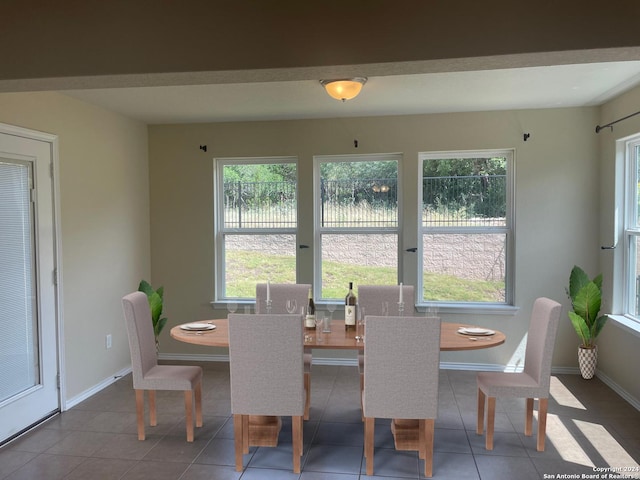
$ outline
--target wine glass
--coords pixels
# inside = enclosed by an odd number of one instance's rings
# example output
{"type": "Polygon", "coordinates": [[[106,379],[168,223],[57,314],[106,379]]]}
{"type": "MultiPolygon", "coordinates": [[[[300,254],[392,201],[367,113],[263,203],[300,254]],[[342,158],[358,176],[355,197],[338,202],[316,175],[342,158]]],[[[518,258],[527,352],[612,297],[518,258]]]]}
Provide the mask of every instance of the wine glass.
{"type": "Polygon", "coordinates": [[[327,305],[327,309],[329,312],[330,316],[330,320],[334,319],[333,318],[333,314],[335,311],[337,307],[338,306],[334,303],[328,303],[327,305]]]}
{"type": "Polygon", "coordinates": [[[232,301],[227,303],[227,308],[228,312],[233,314],[234,313],[236,312],[238,307],[238,303],[234,301],[232,301]]]}
{"type": "Polygon", "coordinates": [[[286,309],[289,314],[293,314],[297,312],[297,301],[294,299],[290,299],[286,300],[286,309]]]}

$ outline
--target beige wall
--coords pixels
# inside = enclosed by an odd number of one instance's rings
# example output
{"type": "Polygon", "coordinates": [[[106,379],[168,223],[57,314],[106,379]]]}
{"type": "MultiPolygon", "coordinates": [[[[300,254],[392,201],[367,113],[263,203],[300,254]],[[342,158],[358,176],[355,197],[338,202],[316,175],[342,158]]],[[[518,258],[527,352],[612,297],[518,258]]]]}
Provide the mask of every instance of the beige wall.
{"type": "MultiPolygon", "coordinates": [[[[624,184],[624,176],[622,156],[616,156],[616,144],[618,140],[640,132],[640,115],[618,123],[611,129],[604,129],[599,133],[601,164],[599,172],[600,176],[600,210],[593,213],[593,222],[600,220],[599,239],[602,245],[611,245],[616,240],[619,246],[614,250],[602,250],[597,256],[603,276],[603,289],[605,293],[605,312],[622,313],[622,297],[613,298],[613,288],[620,292],[622,288],[620,283],[621,277],[613,275],[614,265],[619,272],[623,267],[623,239],[620,235],[623,227],[623,218],[619,213],[617,224],[618,232],[615,232],[616,190],[620,191],[624,184]]],[[[613,321],[609,321],[605,326],[598,340],[598,369],[636,399],[640,399],[640,385],[637,367],[640,363],[640,338],[613,321]]],[[[640,88],[636,88],[631,91],[606,104],[602,109],[599,124],[603,125],[636,112],[640,103],[640,88]]]]}
{"type": "Polygon", "coordinates": [[[136,288],[140,279],[150,275],[149,238],[149,215],[147,129],[145,125],[56,93],[33,93],[29,94],[0,94],[0,122],[55,134],[59,136],[60,236],[62,247],[62,293],[64,324],[64,355],[66,390],[64,398],[71,401],[130,365],[129,352],[120,303],[121,296],[136,288]],[[113,348],[105,349],[105,336],[108,332],[113,335],[113,348]]]}
{"type": "MultiPolygon", "coordinates": [[[[516,148],[516,305],[521,308],[516,315],[445,315],[443,319],[479,323],[505,330],[509,339],[503,347],[466,353],[449,351],[441,358],[446,362],[505,365],[522,363],[520,344],[526,332],[532,303],[537,296],[548,296],[568,306],[565,289],[571,267],[577,263],[592,271],[598,267],[598,223],[592,221],[592,212],[598,210],[598,139],[594,132],[598,108],[562,109],[343,119],[149,126],[151,201],[152,260],[154,281],[165,286],[169,327],[181,322],[226,315],[226,311],[213,311],[209,304],[213,297],[213,157],[294,155],[299,158],[299,242],[313,246],[312,227],[312,155],[403,152],[404,158],[402,165],[404,214],[403,248],[415,246],[417,240],[416,209],[419,172],[418,153],[425,151],[508,148],[516,148]],[[523,141],[523,132],[532,134],[528,141],[523,141]],[[198,147],[205,144],[209,147],[206,154],[198,147]],[[353,145],[354,138],[360,142],[357,150],[353,145]]],[[[554,362],[555,367],[576,367],[577,340],[564,311],[554,362]]],[[[161,351],[168,355],[213,353],[206,349],[176,343],[165,334],[161,341],[161,351]]],[[[312,249],[300,251],[298,282],[312,282],[312,249]]],[[[404,283],[414,283],[417,273],[413,254],[404,253],[404,283]]]]}

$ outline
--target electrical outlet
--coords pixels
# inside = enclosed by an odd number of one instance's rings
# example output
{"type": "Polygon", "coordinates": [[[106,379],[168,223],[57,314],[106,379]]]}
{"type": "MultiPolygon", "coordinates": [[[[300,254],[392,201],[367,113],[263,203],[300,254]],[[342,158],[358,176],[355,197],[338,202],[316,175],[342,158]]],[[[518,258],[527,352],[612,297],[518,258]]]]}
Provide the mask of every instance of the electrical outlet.
{"type": "Polygon", "coordinates": [[[110,349],[112,346],[112,336],[111,334],[107,334],[105,339],[105,343],[106,349],[110,349]]]}

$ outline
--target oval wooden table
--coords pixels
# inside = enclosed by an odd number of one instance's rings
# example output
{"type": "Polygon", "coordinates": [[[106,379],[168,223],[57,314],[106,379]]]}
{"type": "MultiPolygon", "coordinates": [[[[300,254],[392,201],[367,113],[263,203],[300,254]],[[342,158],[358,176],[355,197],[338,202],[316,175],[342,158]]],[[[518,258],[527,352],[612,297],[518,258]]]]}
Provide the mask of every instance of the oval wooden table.
{"type": "MultiPolygon", "coordinates": [[[[462,327],[471,328],[482,328],[473,325],[442,322],[441,327],[441,336],[440,347],[441,351],[457,351],[490,348],[503,344],[507,338],[504,333],[497,331],[492,335],[473,335],[462,334],[457,331],[462,327]]],[[[364,350],[364,342],[355,340],[356,331],[345,331],[344,320],[331,320],[331,333],[323,333],[322,340],[318,341],[314,330],[304,336],[305,349],[335,349],[364,350]]],[[[201,321],[196,323],[207,323],[215,325],[216,329],[205,331],[190,331],[182,329],[180,325],[173,327],[170,332],[171,337],[179,341],[192,344],[215,347],[229,347],[228,318],[221,319],[201,321]]],[[[277,417],[266,417],[250,416],[250,444],[257,446],[277,446],[277,438],[281,420],[277,417]]],[[[397,450],[418,450],[418,420],[392,420],[391,426],[397,450]]]]}

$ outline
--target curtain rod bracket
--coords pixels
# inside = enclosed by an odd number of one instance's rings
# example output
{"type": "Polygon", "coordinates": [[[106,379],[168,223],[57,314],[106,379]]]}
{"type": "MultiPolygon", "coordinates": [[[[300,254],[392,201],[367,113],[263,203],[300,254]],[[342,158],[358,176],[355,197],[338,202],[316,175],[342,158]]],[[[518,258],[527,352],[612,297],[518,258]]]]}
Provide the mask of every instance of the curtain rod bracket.
{"type": "Polygon", "coordinates": [[[530,134],[528,133],[524,133],[523,135],[523,139],[525,142],[530,138],[530,134]]]}

